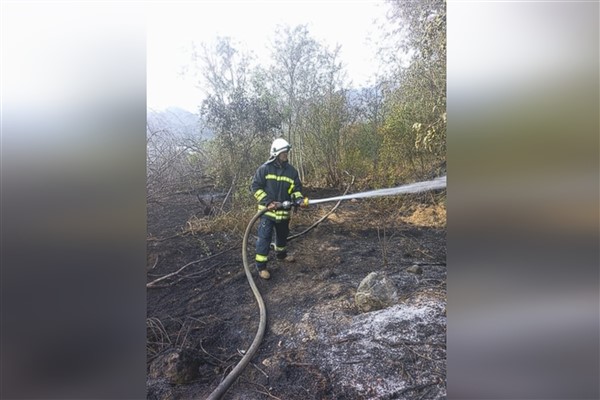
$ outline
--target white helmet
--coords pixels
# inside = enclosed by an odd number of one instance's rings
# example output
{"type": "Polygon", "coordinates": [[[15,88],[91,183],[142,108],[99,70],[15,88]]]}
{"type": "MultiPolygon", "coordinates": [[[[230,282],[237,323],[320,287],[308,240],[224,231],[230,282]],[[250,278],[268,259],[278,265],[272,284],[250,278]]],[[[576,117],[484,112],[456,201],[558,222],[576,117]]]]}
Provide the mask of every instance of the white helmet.
{"type": "Polygon", "coordinates": [[[278,138],[273,141],[273,142],[271,146],[270,153],[271,157],[277,157],[280,153],[289,151],[291,149],[291,145],[284,139],[282,138],[278,138]]]}

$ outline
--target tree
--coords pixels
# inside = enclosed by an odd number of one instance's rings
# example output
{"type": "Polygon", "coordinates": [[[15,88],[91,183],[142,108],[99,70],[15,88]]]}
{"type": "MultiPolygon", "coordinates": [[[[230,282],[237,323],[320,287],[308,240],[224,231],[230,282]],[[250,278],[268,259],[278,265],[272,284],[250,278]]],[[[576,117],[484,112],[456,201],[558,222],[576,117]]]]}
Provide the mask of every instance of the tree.
{"type": "Polygon", "coordinates": [[[202,186],[209,186],[211,182],[206,173],[206,155],[200,141],[178,135],[167,129],[155,127],[152,122],[148,122],[146,135],[147,143],[147,159],[147,201],[152,202],[160,202],[170,196],[179,192],[190,192],[202,186]]]}
{"type": "Polygon", "coordinates": [[[318,174],[326,170],[326,182],[334,183],[339,181],[339,174],[333,170],[339,160],[339,138],[340,130],[344,123],[345,108],[339,105],[344,103],[342,91],[345,77],[339,57],[340,46],[331,51],[311,37],[307,27],[303,24],[292,28],[287,26],[278,28],[272,54],[274,63],[270,71],[273,84],[277,89],[283,112],[285,133],[288,140],[297,148],[290,153],[290,161],[298,168],[301,179],[305,180],[306,173],[309,167],[318,174]]]}
{"type": "Polygon", "coordinates": [[[398,62],[394,67],[392,79],[398,82],[397,88],[391,90],[385,98],[386,119],[381,130],[382,140],[382,159],[392,160],[398,157],[394,152],[401,154],[401,161],[411,174],[417,177],[424,176],[445,158],[446,144],[446,3],[442,0],[427,0],[406,2],[397,0],[388,0],[391,8],[388,18],[395,28],[392,33],[395,38],[396,52],[410,56],[408,67],[398,62]]]}
{"type": "Polygon", "coordinates": [[[404,96],[407,100],[415,103],[421,112],[416,115],[416,119],[412,125],[415,136],[415,145],[419,148],[425,149],[439,156],[445,155],[446,144],[446,0],[424,0],[417,2],[405,2],[393,0],[390,19],[406,27],[406,34],[401,42],[403,49],[413,49],[414,53],[411,65],[402,75],[404,96]]]}
{"type": "Polygon", "coordinates": [[[321,46],[310,35],[306,25],[300,25],[293,28],[286,26],[277,29],[272,51],[273,65],[271,69],[271,78],[276,89],[282,105],[284,121],[284,129],[287,140],[295,146],[297,150],[291,151],[290,161],[298,168],[301,180],[305,180],[305,169],[303,153],[304,149],[304,137],[299,133],[300,119],[307,107],[306,103],[313,93],[316,85],[317,71],[317,62],[321,46]]]}
{"type": "Polygon", "coordinates": [[[264,149],[268,148],[268,142],[281,131],[281,116],[274,98],[264,81],[264,72],[250,66],[251,58],[248,54],[238,51],[228,38],[218,38],[213,48],[203,47],[204,51],[200,57],[202,73],[206,81],[208,94],[201,107],[201,114],[215,134],[211,149],[213,172],[216,176],[218,185],[225,187],[229,185],[232,187],[252,175],[257,165],[264,161],[264,149]]]}

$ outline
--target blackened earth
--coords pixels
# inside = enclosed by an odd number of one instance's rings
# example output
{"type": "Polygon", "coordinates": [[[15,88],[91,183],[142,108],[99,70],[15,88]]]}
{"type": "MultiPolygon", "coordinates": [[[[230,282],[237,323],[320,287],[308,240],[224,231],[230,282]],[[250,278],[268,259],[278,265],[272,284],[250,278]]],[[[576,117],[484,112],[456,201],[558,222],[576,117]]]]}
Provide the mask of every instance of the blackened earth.
{"type": "MultiPolygon", "coordinates": [[[[394,211],[383,211],[374,200],[347,201],[317,227],[288,243],[295,262],[270,261],[271,280],[265,281],[254,276],[267,308],[267,327],[263,341],[252,361],[223,398],[230,399],[436,399],[446,397],[445,339],[446,329],[446,269],[445,212],[422,196],[407,200],[407,206],[394,211]],[[381,310],[361,314],[354,303],[354,296],[361,280],[374,271],[382,272],[396,286],[398,297],[396,304],[381,310]]],[[[237,363],[253,340],[258,326],[259,311],[243,270],[240,235],[231,233],[181,234],[190,216],[198,213],[198,202],[194,196],[179,195],[164,205],[148,204],[148,283],[177,270],[187,264],[194,262],[178,274],[147,289],[147,393],[149,399],[205,399],[237,363]]],[[[301,232],[333,207],[334,202],[299,211],[304,214],[292,221],[290,235],[301,232]]],[[[335,193],[311,191],[308,197],[321,198],[335,193]]],[[[253,237],[248,247],[250,257],[254,256],[253,237]]]]}

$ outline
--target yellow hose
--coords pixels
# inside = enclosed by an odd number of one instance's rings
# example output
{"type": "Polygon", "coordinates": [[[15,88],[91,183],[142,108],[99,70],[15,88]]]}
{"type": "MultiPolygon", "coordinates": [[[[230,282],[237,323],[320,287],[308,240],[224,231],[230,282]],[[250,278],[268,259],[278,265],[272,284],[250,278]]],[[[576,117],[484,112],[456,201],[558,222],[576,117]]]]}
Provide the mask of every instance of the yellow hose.
{"type": "Polygon", "coordinates": [[[243,240],[242,249],[242,258],[245,272],[249,283],[258,304],[260,312],[260,317],[258,329],[254,340],[244,356],[233,369],[210,395],[207,400],[219,400],[243,371],[258,349],[263,338],[266,326],[266,308],[261,295],[253,279],[247,259],[247,243],[250,232],[254,224],[268,209],[262,209],[257,212],[248,224],[243,240]]]}

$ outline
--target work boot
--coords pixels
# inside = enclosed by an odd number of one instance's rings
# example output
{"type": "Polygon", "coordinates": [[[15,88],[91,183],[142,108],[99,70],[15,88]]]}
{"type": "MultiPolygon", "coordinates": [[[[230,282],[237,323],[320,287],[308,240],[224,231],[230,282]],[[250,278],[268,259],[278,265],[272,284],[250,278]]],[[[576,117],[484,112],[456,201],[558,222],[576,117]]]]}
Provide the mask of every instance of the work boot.
{"type": "Polygon", "coordinates": [[[259,276],[263,279],[267,280],[270,279],[270,274],[268,270],[266,269],[262,269],[260,270],[259,271],[259,276]]]}

